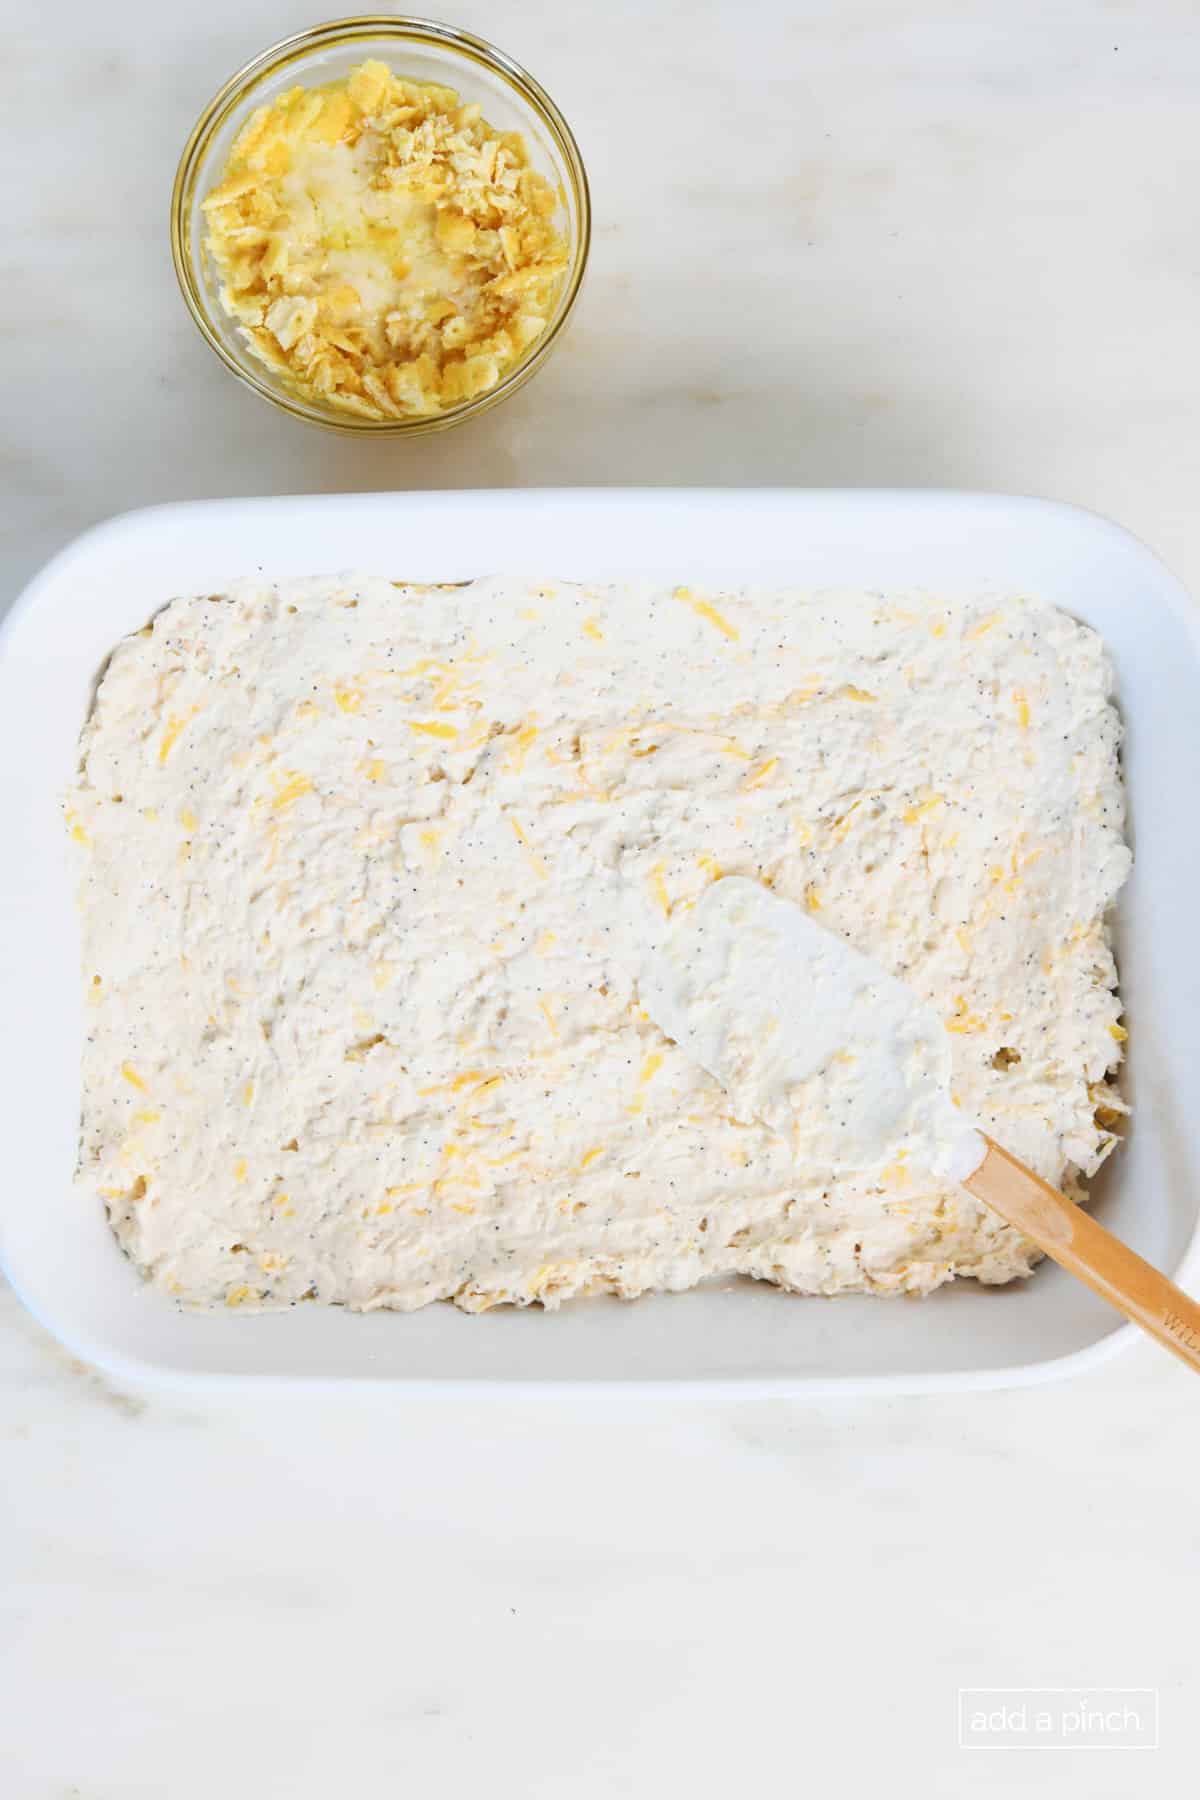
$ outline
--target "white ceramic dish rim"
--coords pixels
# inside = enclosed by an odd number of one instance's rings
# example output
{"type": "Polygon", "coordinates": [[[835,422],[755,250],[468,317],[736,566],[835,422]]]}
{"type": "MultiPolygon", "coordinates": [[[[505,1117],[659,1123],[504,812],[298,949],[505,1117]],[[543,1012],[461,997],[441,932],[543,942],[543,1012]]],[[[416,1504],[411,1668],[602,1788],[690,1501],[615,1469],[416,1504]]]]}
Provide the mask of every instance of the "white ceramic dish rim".
{"type": "MultiPolygon", "coordinates": [[[[740,566],[741,580],[786,579],[787,541],[803,528],[822,542],[852,541],[888,556],[887,521],[903,520],[907,540],[1000,543],[1006,534],[1061,537],[1060,553],[1115,558],[1140,572],[1148,596],[1181,626],[1190,657],[1200,656],[1198,619],[1184,591],[1152,555],[1120,528],[1081,510],[1043,501],[968,494],[887,490],[565,490],[366,495],[190,503],[128,513],[98,526],[66,547],[29,585],[0,628],[0,824],[9,817],[23,771],[9,727],[22,676],[21,653],[28,626],[73,593],[86,595],[89,571],[125,569],[127,608],[100,641],[109,645],[175,592],[207,591],[256,565],[245,557],[229,562],[248,529],[262,533],[260,563],[270,577],[379,563],[361,553],[320,555],[321,546],[354,545],[381,528],[404,547],[389,556],[389,570],[407,579],[451,579],[492,569],[587,579],[659,568],[687,577],[703,576],[713,564],[712,541],[726,542],[715,562],[740,566]],[[135,549],[153,538],[178,546],[180,567],[169,585],[135,549]],[[535,531],[538,554],[514,556],[535,531]],[[780,546],[767,558],[760,553],[764,535],[780,546]],[[455,546],[432,563],[434,542],[455,546]],[[613,543],[639,546],[615,554],[613,543]]],[[[13,1286],[44,1324],[77,1354],[125,1379],[180,1387],[287,1380],[330,1385],[350,1380],[403,1381],[407,1395],[431,1398],[504,1389],[560,1391],[586,1384],[589,1394],[673,1396],[933,1392],[1003,1387],[1060,1378],[1095,1366],[1134,1339],[1134,1327],[1115,1325],[1075,1351],[990,1366],[863,1373],[561,1374],[555,1367],[533,1375],[413,1375],[364,1363],[350,1372],[182,1368],[126,1351],[81,1324],[49,1296],[13,1223],[34,1194],[18,1179],[0,1202],[0,1253],[13,1286]]],[[[30,963],[12,926],[34,921],[39,898],[0,878],[5,919],[0,964],[13,978],[30,963]]],[[[10,1142],[28,1117],[15,1044],[6,1055],[5,1105],[10,1142]]],[[[1193,1225],[1173,1272],[1184,1283],[1200,1266],[1200,1234],[1193,1225]]],[[[67,651],[61,661],[78,683],[80,653],[67,651]]],[[[74,741],[58,746],[66,776],[74,741]]],[[[425,1315],[391,1316],[393,1330],[425,1315]]],[[[20,830],[11,870],[21,864],[20,830]]],[[[638,1304],[679,1306],[679,1298],[638,1304]]]]}

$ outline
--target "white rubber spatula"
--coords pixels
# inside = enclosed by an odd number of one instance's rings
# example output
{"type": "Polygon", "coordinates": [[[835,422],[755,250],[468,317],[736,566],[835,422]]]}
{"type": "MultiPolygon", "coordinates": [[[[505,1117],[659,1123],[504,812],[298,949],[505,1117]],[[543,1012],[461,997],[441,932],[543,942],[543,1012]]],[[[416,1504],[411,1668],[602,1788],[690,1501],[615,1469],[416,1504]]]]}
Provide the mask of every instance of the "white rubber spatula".
{"type": "Polygon", "coordinates": [[[794,1145],[797,1154],[834,1171],[871,1168],[910,1157],[963,1187],[1175,1354],[1200,1371],[1200,1306],[1022,1162],[964,1121],[949,1098],[950,1050],[943,1024],[910,989],[793,906],[753,881],[734,877],[715,882],[691,911],[676,915],[646,954],[638,976],[642,1003],[657,1025],[725,1088],[739,1117],[759,1119],[794,1145]]]}

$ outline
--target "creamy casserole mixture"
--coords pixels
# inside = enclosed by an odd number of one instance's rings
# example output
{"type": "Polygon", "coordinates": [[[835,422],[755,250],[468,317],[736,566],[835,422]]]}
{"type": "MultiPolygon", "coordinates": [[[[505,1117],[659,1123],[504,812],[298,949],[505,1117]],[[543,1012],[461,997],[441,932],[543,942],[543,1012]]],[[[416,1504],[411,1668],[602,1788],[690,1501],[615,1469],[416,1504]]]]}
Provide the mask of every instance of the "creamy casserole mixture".
{"type": "Polygon", "coordinates": [[[303,1299],[408,1309],[445,1297],[470,1310],[605,1291],[629,1297],[737,1271],[807,1293],[928,1291],[958,1273],[997,1283],[1029,1272],[1035,1249],[965,1194],[908,1160],[838,1174],[735,1115],[720,1087],[654,1026],[638,998],[638,939],[727,873],[762,881],[884,964],[936,1008],[951,1042],[957,1105],[1054,1183],[1076,1185],[1110,1149],[1121,1105],[1110,1082],[1124,1036],[1104,916],[1129,866],[1108,665],[1098,637],[1052,608],[1017,600],[957,604],[873,595],[486,580],[448,590],[353,578],[243,585],[227,595],[176,600],[115,652],[100,686],[67,819],[79,848],[88,1001],[80,1179],[103,1198],[121,1244],[150,1281],[187,1302],[276,1307],[303,1299]]]}

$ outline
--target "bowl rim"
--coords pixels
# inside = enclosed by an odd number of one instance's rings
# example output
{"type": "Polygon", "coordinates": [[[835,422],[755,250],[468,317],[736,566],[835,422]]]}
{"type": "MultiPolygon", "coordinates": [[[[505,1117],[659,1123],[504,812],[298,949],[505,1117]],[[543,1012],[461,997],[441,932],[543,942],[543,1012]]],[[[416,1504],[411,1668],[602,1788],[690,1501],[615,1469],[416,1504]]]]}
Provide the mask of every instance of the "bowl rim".
{"type": "Polygon", "coordinates": [[[546,360],[573,314],[587,268],[591,237],[591,198],[586,170],[574,133],[551,96],[525,68],[492,43],[461,28],[414,15],[364,14],[329,20],[276,41],[238,68],[203,108],[183,147],[176,169],[170,204],[170,242],[175,276],[191,318],[211,350],[235,378],[261,398],[303,422],[348,435],[400,436],[445,430],[491,409],[527,382],[546,360]],[[565,164],[574,195],[577,220],[576,242],[556,319],[494,388],[435,414],[375,420],[316,406],[275,386],[229,348],[213,327],[197,281],[186,220],[201,158],[213,134],[266,74],[300,61],[314,50],[339,41],[381,37],[420,43],[449,51],[503,78],[549,130],[565,164]]]}

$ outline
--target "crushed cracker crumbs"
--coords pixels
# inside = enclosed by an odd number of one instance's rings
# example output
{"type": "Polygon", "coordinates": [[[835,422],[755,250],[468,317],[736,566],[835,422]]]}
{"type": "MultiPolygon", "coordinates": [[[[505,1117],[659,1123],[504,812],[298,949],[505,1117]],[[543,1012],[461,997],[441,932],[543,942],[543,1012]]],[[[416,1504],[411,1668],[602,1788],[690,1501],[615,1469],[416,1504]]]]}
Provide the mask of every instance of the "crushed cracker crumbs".
{"type": "Polygon", "coordinates": [[[254,113],[235,143],[219,186],[202,202],[208,223],[207,248],[220,281],[222,305],[238,323],[251,353],[305,397],[374,421],[437,414],[493,389],[544,332],[559,297],[568,264],[567,244],[552,222],[559,201],[550,183],[531,167],[521,134],[497,131],[452,89],[404,80],[379,61],[367,61],[340,82],[310,90],[298,85],[254,113]]]}

